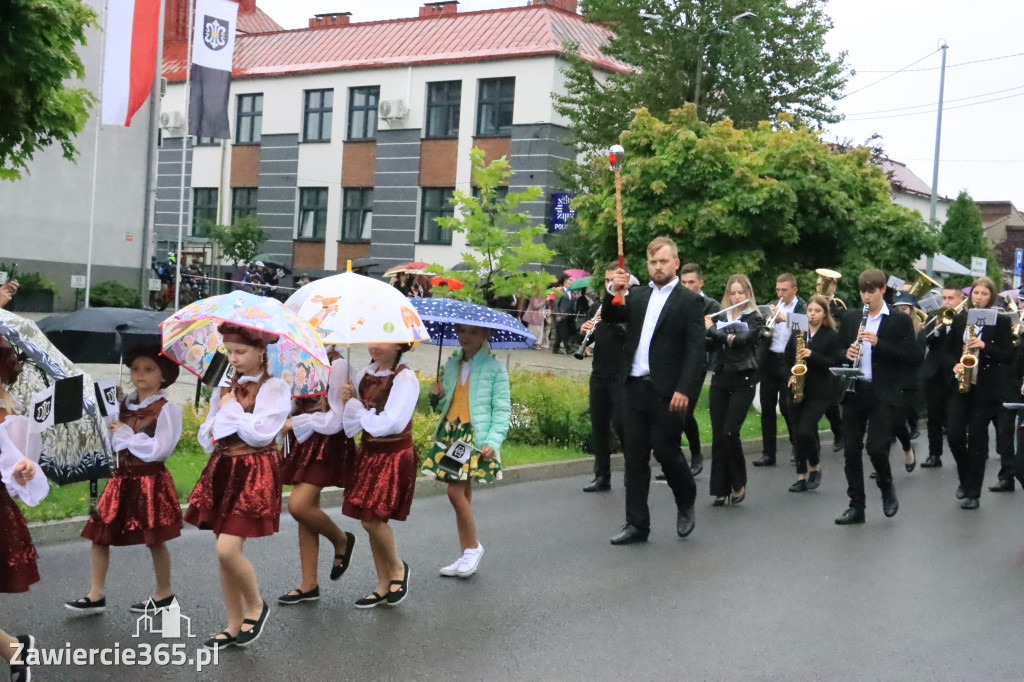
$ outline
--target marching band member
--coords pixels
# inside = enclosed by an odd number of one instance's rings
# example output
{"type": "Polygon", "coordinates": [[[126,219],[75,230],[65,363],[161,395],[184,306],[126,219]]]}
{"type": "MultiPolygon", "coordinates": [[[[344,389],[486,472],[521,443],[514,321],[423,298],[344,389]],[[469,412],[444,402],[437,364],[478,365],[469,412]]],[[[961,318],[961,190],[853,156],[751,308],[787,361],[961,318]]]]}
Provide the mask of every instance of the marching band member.
{"type": "MultiPolygon", "coordinates": [[[[839,272],[823,268],[815,269],[817,275],[816,286],[816,291],[826,299],[828,312],[833,322],[834,329],[838,331],[841,318],[848,310],[846,303],[835,295],[839,279],[843,276],[839,272]]],[[[825,416],[828,421],[830,429],[833,435],[833,452],[838,452],[842,450],[843,446],[841,409],[840,404],[843,392],[839,382],[835,382],[837,392],[826,411],[825,416]]]]}
{"type": "MultiPolygon", "coordinates": [[[[937,468],[942,466],[943,439],[947,420],[947,405],[956,384],[952,369],[959,355],[960,347],[954,350],[949,342],[950,326],[942,323],[933,317],[926,326],[928,330],[926,336],[926,354],[921,373],[922,387],[926,397],[928,446],[929,452],[927,459],[921,463],[921,468],[937,468]]],[[[964,302],[964,296],[962,290],[958,286],[948,285],[941,290],[943,309],[954,310],[964,302]]],[[[935,315],[939,315],[940,311],[936,311],[935,315]]]]}
{"type": "MultiPolygon", "coordinates": [[[[704,315],[708,316],[721,310],[719,302],[703,293],[704,280],[700,266],[695,263],[686,263],[681,268],[679,277],[681,285],[701,296],[704,303],[704,315]]],[[[684,428],[684,432],[691,454],[690,465],[691,471],[695,477],[703,471],[703,456],[701,451],[700,432],[694,414],[700,395],[699,392],[687,413],[684,428]]],[[[701,391],[706,377],[708,365],[706,361],[705,369],[700,378],[701,391]]],[[[664,474],[659,474],[658,479],[663,480],[664,474]]]]}
{"type": "Polygon", "coordinates": [[[1000,314],[995,325],[967,327],[968,309],[992,307],[995,302],[996,288],[994,282],[985,276],[974,281],[966,308],[953,321],[947,341],[951,353],[960,358],[952,368],[959,384],[949,400],[947,429],[950,447],[956,461],[960,484],[956,497],[962,500],[960,508],[969,510],[978,509],[989,445],[988,426],[993,423],[997,432],[997,449],[1002,453],[1006,447],[1012,447],[1012,433],[1007,432],[1008,421],[1000,418],[1004,410],[1002,402],[1012,399],[1014,388],[1011,384],[1013,351],[1009,318],[1000,314]],[[963,361],[969,355],[976,355],[975,367],[966,369],[963,361]]]}
{"type": "Polygon", "coordinates": [[[779,399],[788,380],[790,366],[785,363],[785,350],[790,334],[789,326],[785,322],[787,313],[806,313],[806,303],[796,295],[798,290],[796,279],[792,274],[785,273],[778,276],[776,283],[776,295],[779,299],[777,303],[771,306],[772,314],[777,313],[777,323],[772,334],[770,343],[760,365],[760,395],[762,442],[762,457],[754,462],[754,466],[776,466],[777,424],[776,408],[779,407],[787,426],[787,430],[792,433],[787,410],[785,403],[779,404],[779,399]]]}
{"type": "MultiPolygon", "coordinates": [[[[905,458],[905,468],[908,473],[912,472],[916,466],[916,454],[913,447],[910,415],[917,401],[920,383],[919,368],[909,366],[904,369],[903,384],[901,388],[900,401],[894,423],[894,435],[902,447],[905,458]]],[[[916,306],[916,299],[909,292],[897,292],[893,299],[893,311],[910,317],[915,331],[913,342],[918,346],[923,354],[925,351],[925,344],[919,319],[914,313],[916,306]]]]}
{"type": "Polygon", "coordinates": [[[863,378],[853,382],[853,390],[846,393],[843,403],[843,422],[845,469],[851,506],[834,522],[839,525],[864,524],[866,498],[864,487],[862,453],[865,447],[877,474],[877,484],[882,493],[883,511],[886,517],[894,517],[899,507],[888,457],[895,406],[898,402],[904,367],[920,365],[922,353],[913,342],[914,330],[910,317],[891,314],[883,298],[886,287],[886,276],[881,270],[869,269],[861,273],[858,280],[861,301],[867,308],[866,315],[861,311],[850,311],[844,316],[840,329],[841,345],[847,348],[845,357],[863,371],[863,378]]]}
{"type": "Polygon", "coordinates": [[[747,304],[726,312],[720,326],[709,314],[704,317],[708,340],[708,350],[711,354],[713,374],[709,392],[709,407],[712,429],[712,460],[710,482],[710,492],[715,498],[712,506],[723,506],[728,499],[734,504],[744,501],[747,478],[746,466],[741,442],[740,431],[752,403],[758,378],[755,352],[763,329],[764,321],[758,309],[749,279],[744,274],[734,274],[727,282],[723,299],[727,306],[737,305],[746,300],[747,304]]]}
{"type": "Polygon", "coordinates": [[[818,437],[818,424],[831,405],[835,404],[837,378],[828,371],[842,362],[842,347],[829,310],[828,302],[822,295],[813,295],[807,304],[808,330],[804,347],[797,353],[798,334],[792,334],[786,348],[786,359],[792,368],[801,362],[806,368],[801,379],[794,375],[790,377],[786,398],[789,402],[790,422],[795,431],[794,440],[794,450],[796,457],[797,481],[789,487],[789,492],[802,492],[819,488],[822,478],[820,467],[820,445],[818,437]],[[801,400],[797,400],[797,384],[801,380],[803,384],[801,400]]]}

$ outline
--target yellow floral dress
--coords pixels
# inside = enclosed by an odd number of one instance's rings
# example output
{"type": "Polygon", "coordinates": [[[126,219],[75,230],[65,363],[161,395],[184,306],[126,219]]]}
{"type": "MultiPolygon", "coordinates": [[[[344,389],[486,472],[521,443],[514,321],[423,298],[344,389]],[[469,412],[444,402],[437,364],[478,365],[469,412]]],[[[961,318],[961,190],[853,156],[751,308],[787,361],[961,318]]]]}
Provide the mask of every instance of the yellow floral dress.
{"type": "Polygon", "coordinates": [[[472,480],[486,482],[492,482],[501,478],[501,466],[499,458],[483,459],[478,450],[472,450],[469,460],[463,466],[458,479],[438,466],[438,460],[443,457],[453,443],[460,440],[472,446],[474,438],[469,406],[469,378],[465,381],[457,381],[453,393],[451,403],[445,418],[441,420],[435,433],[433,445],[422,465],[424,475],[444,481],[461,481],[472,480]]]}

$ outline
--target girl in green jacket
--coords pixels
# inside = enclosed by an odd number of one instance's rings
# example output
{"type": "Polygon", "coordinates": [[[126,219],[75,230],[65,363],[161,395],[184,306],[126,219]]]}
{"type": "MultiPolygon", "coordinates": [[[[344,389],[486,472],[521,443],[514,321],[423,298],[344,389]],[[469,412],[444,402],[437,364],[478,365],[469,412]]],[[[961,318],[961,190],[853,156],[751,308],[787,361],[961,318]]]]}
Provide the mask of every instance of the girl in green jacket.
{"type": "Polygon", "coordinates": [[[441,576],[468,578],[476,572],[484,551],[477,538],[471,502],[473,480],[490,482],[501,479],[500,448],[509,427],[511,412],[510,388],[507,370],[494,357],[485,345],[490,329],[460,324],[456,328],[461,350],[455,351],[445,367],[443,382],[437,381],[430,389],[431,404],[439,405],[442,416],[435,433],[434,443],[423,464],[423,473],[448,483],[448,497],[455,511],[458,531],[463,554],[453,563],[440,569],[441,576]]]}

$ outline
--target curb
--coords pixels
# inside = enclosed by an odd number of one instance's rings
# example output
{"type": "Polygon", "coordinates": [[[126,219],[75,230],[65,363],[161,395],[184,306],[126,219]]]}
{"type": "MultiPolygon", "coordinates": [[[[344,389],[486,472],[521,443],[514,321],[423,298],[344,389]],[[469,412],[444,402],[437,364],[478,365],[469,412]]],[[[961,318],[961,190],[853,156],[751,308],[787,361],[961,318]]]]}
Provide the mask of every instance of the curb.
{"type": "MultiPolygon", "coordinates": [[[[523,483],[593,474],[593,459],[590,455],[574,459],[543,463],[513,466],[504,469],[500,485],[523,483]]],[[[28,524],[34,544],[41,546],[84,539],[80,535],[88,516],[78,516],[73,518],[44,522],[35,522],[28,524]]],[[[414,499],[432,497],[446,494],[448,484],[435,480],[421,477],[416,480],[414,499]]],[[[321,506],[326,508],[341,507],[343,499],[343,489],[333,487],[324,489],[321,494],[321,506]]],[[[611,464],[614,471],[624,471],[624,463],[622,454],[611,455],[611,464]]],[[[758,438],[743,441],[744,448],[756,446],[759,455],[761,442],[758,438]]],[[[291,493],[284,493],[282,501],[282,513],[287,513],[287,504],[291,493]]],[[[821,439],[822,445],[832,442],[831,437],[821,439]]],[[[831,436],[830,432],[824,430],[821,434],[831,436]]],[[[653,466],[657,466],[656,462],[651,461],[653,466]]],[[[183,510],[188,506],[182,505],[183,510]]]]}

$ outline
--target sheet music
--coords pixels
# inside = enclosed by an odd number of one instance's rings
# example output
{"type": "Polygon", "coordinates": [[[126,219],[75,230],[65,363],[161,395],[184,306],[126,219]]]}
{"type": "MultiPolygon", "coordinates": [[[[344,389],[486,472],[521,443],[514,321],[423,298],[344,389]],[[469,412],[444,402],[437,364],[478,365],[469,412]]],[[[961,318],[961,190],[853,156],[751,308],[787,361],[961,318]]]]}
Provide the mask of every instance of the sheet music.
{"type": "Polygon", "coordinates": [[[809,319],[806,314],[794,313],[789,313],[787,316],[786,324],[788,324],[790,329],[794,331],[798,331],[809,332],[809,319]]]}
{"type": "Polygon", "coordinates": [[[966,324],[969,326],[984,326],[996,324],[998,310],[993,308],[987,308],[983,309],[977,308],[969,309],[966,324]]]}
{"type": "Polygon", "coordinates": [[[732,321],[723,320],[718,322],[716,326],[718,329],[732,333],[746,332],[749,328],[748,324],[742,320],[732,321]]]}

